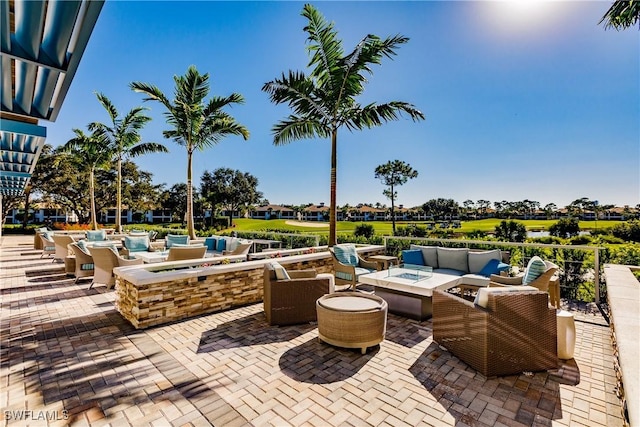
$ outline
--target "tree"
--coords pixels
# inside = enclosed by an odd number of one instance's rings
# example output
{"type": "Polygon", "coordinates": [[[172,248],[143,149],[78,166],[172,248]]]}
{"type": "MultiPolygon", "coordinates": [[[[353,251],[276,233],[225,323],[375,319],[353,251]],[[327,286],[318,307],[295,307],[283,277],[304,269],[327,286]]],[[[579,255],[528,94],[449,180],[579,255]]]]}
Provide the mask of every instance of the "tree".
{"type": "Polygon", "coordinates": [[[372,74],[371,64],[380,64],[383,57],[392,58],[400,45],[408,42],[408,38],[399,35],[382,40],[374,35],[366,35],[349,54],[345,55],[342,44],[332,23],[328,23],[319,11],[307,3],[303,8],[302,15],[309,21],[303,30],[308,33],[308,46],[310,75],[293,71],[265,84],[262,89],[270,95],[270,100],[276,104],[286,103],[294,112],[273,127],[274,145],[283,145],[295,140],[311,138],[329,138],[331,142],[330,181],[330,226],[328,246],[336,245],[337,179],[337,144],[338,130],[344,126],[351,131],[375,127],[392,120],[397,120],[405,112],[413,121],[424,120],[424,115],[412,105],[406,102],[396,101],[381,104],[373,103],[362,106],[355,99],[364,92],[367,74],[372,74]]]}
{"type": "Polygon", "coordinates": [[[543,208],[547,219],[550,219],[553,215],[553,214],[557,209],[557,205],[553,203],[548,203],[543,208]]]}
{"type": "Polygon", "coordinates": [[[393,188],[404,184],[410,179],[416,178],[418,176],[418,172],[412,168],[409,164],[399,160],[394,160],[381,165],[377,166],[375,170],[375,178],[380,179],[383,184],[390,188],[383,190],[384,195],[391,200],[391,207],[392,227],[394,236],[396,231],[395,212],[395,201],[397,197],[397,193],[393,188]]]}
{"type": "Polygon", "coordinates": [[[526,227],[522,223],[515,221],[508,221],[502,220],[499,225],[495,227],[495,237],[500,240],[512,242],[525,242],[527,235],[526,227]]]}
{"type": "Polygon", "coordinates": [[[549,231],[550,235],[563,238],[568,238],[579,235],[580,230],[579,223],[578,219],[574,218],[561,218],[559,221],[549,227],[549,231]]]}
{"type": "Polygon", "coordinates": [[[197,71],[196,66],[191,65],[184,76],[174,76],[175,88],[175,97],[173,102],[155,86],[140,82],[132,82],[130,86],[135,91],[147,94],[145,101],[154,100],[164,105],[167,110],[165,116],[172,129],[163,131],[163,136],[186,148],[187,154],[187,198],[186,202],[187,224],[187,230],[190,238],[195,239],[193,207],[194,200],[193,193],[192,164],[194,150],[203,150],[217,144],[225,137],[229,135],[242,136],[246,141],[249,137],[249,131],[222,108],[236,104],[241,104],[245,101],[241,94],[234,93],[226,97],[214,96],[205,102],[210,90],[209,73],[202,75],[197,71]]]}
{"type": "Polygon", "coordinates": [[[613,3],[599,22],[599,24],[604,24],[605,29],[615,28],[616,30],[620,30],[628,28],[640,22],[640,2],[636,0],[615,0],[613,3]]]}
{"type": "Polygon", "coordinates": [[[187,188],[185,183],[176,183],[162,194],[162,207],[171,211],[173,219],[183,222],[186,213],[187,201],[187,188]]]}
{"type": "Polygon", "coordinates": [[[150,153],[163,152],[168,152],[167,148],[161,144],[153,142],[142,142],[140,132],[145,125],[152,119],[144,114],[145,108],[141,107],[136,107],[129,111],[122,119],[117,110],[110,100],[104,94],[96,93],[98,100],[108,113],[111,123],[107,125],[99,122],[92,123],[89,127],[89,131],[95,131],[95,135],[101,138],[105,138],[114,154],[117,171],[116,232],[122,232],[121,218],[122,202],[122,163],[125,159],[150,153]]]}
{"type": "Polygon", "coordinates": [[[67,153],[71,156],[71,161],[76,163],[79,168],[89,168],[90,215],[93,230],[98,229],[95,195],[95,172],[97,168],[102,168],[110,166],[110,161],[114,154],[113,149],[108,140],[101,135],[94,133],[88,135],[79,129],[73,129],[75,136],[62,146],[62,152],[67,153]]]}
{"type": "Polygon", "coordinates": [[[261,192],[257,191],[258,179],[250,174],[228,168],[218,168],[212,173],[205,171],[201,178],[201,194],[208,202],[215,206],[220,205],[228,212],[229,218],[229,224],[233,225],[233,212],[248,208],[252,204],[259,202],[263,196],[261,192]]]}

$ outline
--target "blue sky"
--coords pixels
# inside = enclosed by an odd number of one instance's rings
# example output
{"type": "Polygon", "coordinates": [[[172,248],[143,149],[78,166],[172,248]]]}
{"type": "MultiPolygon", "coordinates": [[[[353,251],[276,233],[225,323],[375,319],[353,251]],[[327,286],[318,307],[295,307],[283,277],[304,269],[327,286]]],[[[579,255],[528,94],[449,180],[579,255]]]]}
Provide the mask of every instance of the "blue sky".
{"type": "MultiPolygon", "coordinates": [[[[426,121],[415,123],[407,118],[374,129],[351,133],[345,129],[338,136],[338,204],[391,203],[382,195],[383,185],[374,178],[374,167],[394,159],[404,160],[419,172],[419,176],[398,189],[398,205],[415,206],[437,197],[465,200],[516,201],[527,199],[564,206],[583,196],[604,204],[633,205],[640,203],[640,43],[639,30],[606,30],[597,23],[611,2],[443,2],[417,1],[409,2],[314,2],[327,19],[334,22],[347,52],[368,32],[383,37],[400,33],[411,39],[398,50],[398,56],[376,66],[360,102],[410,101],[426,115],[426,121]]],[[[252,132],[248,142],[234,136],[194,156],[194,175],[197,185],[204,170],[228,167],[250,173],[259,179],[259,189],[272,204],[329,203],[330,142],[319,139],[293,142],[285,146],[274,147],[271,127],[290,112],[286,106],[273,105],[260,87],[289,69],[308,71],[302,2],[135,2],[107,0],[56,123],[47,123],[49,144],[59,146],[72,137],[72,128],[85,128],[90,121],[109,121],[93,92],[99,91],[108,96],[123,115],[135,106],[145,105],[153,119],[142,134],[145,140],[165,143],[171,154],[154,154],[135,159],[142,169],[152,172],[155,184],[186,182],[186,149],[162,138],[166,125],[161,104],[142,101],[143,96],[128,89],[132,80],[155,84],[172,97],[174,75],[183,75],[190,64],[211,75],[212,93],[223,96],[238,91],[247,101],[229,111],[252,132]]]]}

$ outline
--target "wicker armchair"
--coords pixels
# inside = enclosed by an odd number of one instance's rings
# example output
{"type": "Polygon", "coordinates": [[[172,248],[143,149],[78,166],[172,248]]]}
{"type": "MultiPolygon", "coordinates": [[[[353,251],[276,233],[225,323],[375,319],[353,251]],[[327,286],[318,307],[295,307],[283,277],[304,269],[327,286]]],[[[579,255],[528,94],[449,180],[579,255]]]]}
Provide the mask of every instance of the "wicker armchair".
{"type": "Polygon", "coordinates": [[[77,243],[71,243],[69,246],[74,254],[75,256],[75,282],[77,283],[79,279],[86,277],[90,277],[94,275],[94,262],[92,256],[88,253],[83,250],[77,243]]]}
{"type": "Polygon", "coordinates": [[[154,252],[158,250],[163,250],[165,247],[165,241],[150,241],[148,235],[145,234],[140,236],[133,235],[125,236],[122,240],[122,245],[121,254],[126,257],[130,256],[132,251],[139,251],[139,248],[132,248],[127,246],[132,244],[132,242],[140,243],[144,246],[143,251],[154,252]]]}
{"type": "Polygon", "coordinates": [[[42,253],[41,257],[42,259],[45,255],[49,256],[54,255],[53,261],[55,261],[55,254],[56,250],[55,243],[53,240],[43,233],[39,233],[37,236],[41,241],[41,245],[42,253]]]}
{"type": "Polygon", "coordinates": [[[116,267],[135,265],[143,265],[143,259],[126,259],[122,257],[109,247],[90,247],[89,250],[92,256],[94,264],[94,277],[89,289],[93,287],[94,284],[105,284],[108,290],[115,285],[115,278],[113,274],[113,269],[116,267]]]}
{"type": "Polygon", "coordinates": [[[519,374],[526,371],[540,371],[554,369],[558,367],[556,312],[554,308],[549,308],[547,293],[535,290],[528,291],[488,292],[485,308],[447,292],[433,291],[433,339],[451,353],[486,377],[519,374]]]}
{"type": "MultiPolygon", "coordinates": [[[[558,269],[557,265],[548,261],[543,261],[546,267],[543,273],[533,281],[526,285],[535,287],[544,292],[548,292],[549,288],[549,282],[558,269]]],[[[506,286],[523,285],[522,281],[526,274],[526,272],[514,277],[510,277],[498,275],[490,275],[490,282],[489,286],[506,286]]]]}
{"type": "Polygon", "coordinates": [[[271,325],[286,325],[303,323],[317,320],[316,300],[322,296],[331,293],[330,278],[318,278],[315,270],[286,271],[291,279],[277,279],[275,271],[270,263],[264,266],[264,289],[263,304],[267,322],[271,325]]]}
{"type": "Polygon", "coordinates": [[[72,236],[68,235],[59,235],[53,234],[52,236],[55,246],[55,251],[54,260],[61,260],[63,263],[65,259],[69,254],[69,245],[75,242],[75,240],[72,236]]]}
{"type": "Polygon", "coordinates": [[[376,262],[366,261],[357,254],[355,249],[355,245],[351,244],[339,244],[329,249],[333,258],[333,265],[335,274],[336,288],[339,291],[341,286],[354,291],[358,282],[358,276],[377,271],[377,266],[376,262]],[[350,262],[346,263],[344,258],[351,258],[350,262]]]}
{"type": "Polygon", "coordinates": [[[195,259],[200,259],[205,257],[206,250],[207,250],[206,246],[199,246],[191,245],[189,246],[172,246],[169,250],[168,255],[166,261],[188,260],[195,259]]]}

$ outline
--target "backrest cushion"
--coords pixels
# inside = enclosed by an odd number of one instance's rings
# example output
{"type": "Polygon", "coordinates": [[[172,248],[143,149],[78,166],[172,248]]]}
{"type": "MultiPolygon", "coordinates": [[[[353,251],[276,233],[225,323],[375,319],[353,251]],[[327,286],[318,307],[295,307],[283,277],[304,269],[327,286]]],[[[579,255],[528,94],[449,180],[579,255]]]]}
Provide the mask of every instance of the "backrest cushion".
{"type": "Polygon", "coordinates": [[[125,236],[124,244],[130,253],[131,252],[147,251],[149,247],[149,241],[148,236],[125,236]]]}
{"type": "Polygon", "coordinates": [[[52,237],[54,234],[54,232],[52,231],[46,231],[42,233],[45,238],[50,241],[54,240],[52,238],[52,237]]]}
{"type": "Polygon", "coordinates": [[[402,259],[404,264],[420,265],[424,266],[424,260],[423,255],[421,250],[417,249],[402,250],[402,259]]]}
{"type": "Polygon", "coordinates": [[[544,261],[538,256],[533,256],[530,260],[528,264],[522,281],[523,285],[527,285],[535,280],[539,277],[546,271],[547,267],[544,261]]]}
{"type": "Polygon", "coordinates": [[[438,259],[438,268],[443,269],[451,269],[461,271],[467,273],[469,272],[468,259],[468,248],[447,248],[437,247],[438,259]]]}
{"type": "Polygon", "coordinates": [[[498,249],[493,250],[483,251],[469,251],[468,256],[468,263],[469,273],[474,274],[479,274],[481,270],[485,267],[490,260],[494,260],[501,261],[502,257],[501,251],[498,249]]]}
{"type": "Polygon", "coordinates": [[[343,264],[353,266],[357,266],[359,262],[355,246],[354,244],[341,244],[333,246],[334,253],[338,261],[343,264]]]}
{"type": "Polygon", "coordinates": [[[106,232],[103,230],[88,230],[87,233],[87,240],[90,241],[102,241],[106,240],[106,232]]]}
{"type": "Polygon", "coordinates": [[[78,248],[87,255],[91,255],[88,248],[87,243],[85,240],[81,240],[77,242],[76,243],[78,248]]]}
{"type": "Polygon", "coordinates": [[[290,280],[290,277],[287,272],[285,268],[276,261],[274,261],[270,263],[270,267],[274,270],[276,277],[276,279],[281,280],[290,280]]]}
{"type": "Polygon", "coordinates": [[[417,249],[421,250],[423,258],[424,264],[422,265],[430,266],[434,268],[434,269],[439,267],[438,260],[437,246],[423,246],[411,244],[410,246],[410,250],[417,249]]]}
{"type": "Polygon", "coordinates": [[[189,236],[187,235],[179,235],[167,234],[166,239],[166,245],[167,249],[171,247],[172,247],[173,244],[188,244],[189,242],[189,236]]]}
{"type": "Polygon", "coordinates": [[[96,242],[92,243],[92,247],[107,247],[112,249],[116,251],[117,254],[117,245],[115,242],[107,241],[103,241],[101,242],[96,242]]]}
{"type": "Polygon", "coordinates": [[[540,291],[536,288],[531,286],[507,286],[503,287],[488,287],[480,288],[477,293],[474,302],[477,305],[486,308],[488,305],[489,296],[493,294],[500,293],[518,292],[527,291],[540,291]]]}

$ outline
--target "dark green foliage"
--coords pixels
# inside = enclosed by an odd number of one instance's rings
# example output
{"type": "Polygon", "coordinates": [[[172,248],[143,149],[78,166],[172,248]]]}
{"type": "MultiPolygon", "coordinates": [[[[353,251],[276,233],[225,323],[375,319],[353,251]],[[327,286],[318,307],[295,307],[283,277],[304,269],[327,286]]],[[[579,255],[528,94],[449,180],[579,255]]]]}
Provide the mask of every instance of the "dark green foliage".
{"type": "Polygon", "coordinates": [[[356,237],[363,236],[369,239],[375,234],[375,229],[373,225],[369,224],[364,224],[364,223],[356,226],[355,231],[354,229],[354,234],[356,237]]]}
{"type": "Polygon", "coordinates": [[[636,220],[632,220],[624,223],[619,224],[615,226],[611,229],[613,236],[620,238],[626,241],[640,242],[640,221],[636,220]]]}
{"type": "Polygon", "coordinates": [[[579,223],[577,218],[569,217],[571,218],[562,218],[557,222],[549,227],[549,233],[553,236],[564,238],[570,238],[579,234],[580,230],[579,223]]]}
{"type": "Polygon", "coordinates": [[[572,237],[569,241],[569,244],[574,245],[588,245],[592,243],[592,238],[588,235],[580,235],[572,237]]]}
{"type": "Polygon", "coordinates": [[[516,242],[525,242],[527,235],[526,227],[522,223],[515,221],[509,220],[511,221],[502,221],[495,229],[495,236],[498,240],[516,242]]]}

